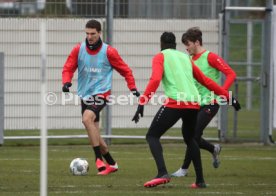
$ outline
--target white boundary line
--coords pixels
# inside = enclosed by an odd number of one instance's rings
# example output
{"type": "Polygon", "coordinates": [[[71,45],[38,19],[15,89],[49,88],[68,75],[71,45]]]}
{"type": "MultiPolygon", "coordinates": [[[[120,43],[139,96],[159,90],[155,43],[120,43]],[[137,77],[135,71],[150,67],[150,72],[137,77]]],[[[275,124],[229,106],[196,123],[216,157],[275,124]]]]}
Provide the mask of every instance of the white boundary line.
{"type": "MultiPolygon", "coordinates": [[[[123,135],[101,135],[102,138],[108,138],[113,139],[111,138],[118,139],[144,139],[147,137],[143,136],[139,136],[123,135]]],[[[83,138],[87,138],[87,135],[58,135],[56,136],[47,136],[47,139],[66,139],[83,138]]],[[[5,136],[4,139],[7,140],[33,139],[41,139],[41,136],[5,136]]],[[[183,138],[182,137],[172,136],[164,136],[160,138],[162,139],[173,140],[183,140],[183,138]]],[[[203,138],[207,140],[218,141],[219,139],[217,138],[203,138]]]]}

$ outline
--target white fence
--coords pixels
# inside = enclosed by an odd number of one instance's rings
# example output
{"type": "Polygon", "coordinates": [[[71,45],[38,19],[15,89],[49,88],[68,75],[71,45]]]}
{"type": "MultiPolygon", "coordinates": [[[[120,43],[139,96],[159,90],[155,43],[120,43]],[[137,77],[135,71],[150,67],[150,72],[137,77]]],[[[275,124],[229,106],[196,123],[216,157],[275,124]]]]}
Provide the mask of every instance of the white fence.
{"type": "MultiPolygon", "coordinates": [[[[81,42],[85,39],[84,29],[87,19],[19,19],[0,18],[0,52],[4,52],[5,56],[5,129],[36,129],[40,128],[40,62],[39,39],[39,22],[45,20],[47,27],[47,79],[48,91],[57,95],[57,102],[53,105],[48,107],[48,129],[65,129],[82,128],[81,120],[80,105],[75,105],[71,102],[65,106],[61,104],[61,74],[63,65],[68,55],[76,43],[81,42]]],[[[165,31],[171,31],[175,33],[178,42],[177,49],[184,51],[184,47],[181,43],[181,36],[186,29],[195,26],[202,28],[203,34],[204,46],[214,52],[218,53],[219,31],[219,24],[218,20],[162,20],[128,19],[114,19],[114,24],[113,45],[119,52],[125,61],[132,69],[137,82],[137,86],[140,91],[144,90],[151,73],[151,61],[153,56],[160,51],[160,46],[159,42],[161,33],[165,31]]],[[[128,106],[112,105],[112,127],[117,128],[140,127],[149,127],[151,121],[160,106],[147,105],[145,109],[145,116],[138,125],[134,124],[131,119],[136,109],[136,105],[132,106],[128,106]]],[[[125,81],[121,76],[114,71],[113,84],[113,94],[117,96],[122,94],[127,95],[129,94],[125,81]]],[[[76,73],[73,82],[72,92],[76,94],[76,73]]],[[[216,126],[218,119],[214,119],[211,126],[216,126]]],[[[162,87],[160,86],[157,93],[158,95],[162,94],[162,87]]],[[[104,18],[99,20],[104,23],[104,18]]]]}

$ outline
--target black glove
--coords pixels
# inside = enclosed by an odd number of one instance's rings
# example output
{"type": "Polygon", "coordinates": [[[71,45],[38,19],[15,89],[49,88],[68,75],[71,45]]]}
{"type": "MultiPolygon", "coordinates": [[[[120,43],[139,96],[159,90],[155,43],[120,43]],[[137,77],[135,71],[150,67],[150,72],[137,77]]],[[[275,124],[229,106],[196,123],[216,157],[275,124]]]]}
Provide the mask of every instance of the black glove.
{"type": "Polygon", "coordinates": [[[242,108],[241,107],[239,103],[238,100],[233,97],[232,98],[231,103],[230,103],[234,108],[237,112],[238,111],[242,108]]]}
{"type": "Polygon", "coordinates": [[[139,120],[141,115],[141,117],[143,117],[144,107],[144,105],[140,105],[140,103],[137,108],[137,110],[133,118],[132,117],[132,122],[133,120],[136,124],[139,120]]]}
{"type": "Polygon", "coordinates": [[[140,95],[139,91],[136,89],[131,89],[132,94],[137,97],[141,96],[140,95]]]}
{"type": "Polygon", "coordinates": [[[68,82],[66,82],[62,88],[62,91],[65,92],[69,92],[69,87],[73,86],[72,85],[72,83],[68,82]]]}

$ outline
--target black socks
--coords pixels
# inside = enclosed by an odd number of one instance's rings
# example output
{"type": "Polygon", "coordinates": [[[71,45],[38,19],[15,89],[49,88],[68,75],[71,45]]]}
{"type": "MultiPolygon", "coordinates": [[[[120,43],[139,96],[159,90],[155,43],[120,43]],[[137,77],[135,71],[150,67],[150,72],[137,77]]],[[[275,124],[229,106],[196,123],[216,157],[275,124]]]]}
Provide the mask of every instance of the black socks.
{"type": "Polygon", "coordinates": [[[99,159],[98,158],[102,160],[102,154],[101,156],[100,146],[97,146],[93,147],[93,148],[95,155],[95,159],[99,159]]]}
{"type": "Polygon", "coordinates": [[[114,165],[116,163],[108,151],[106,154],[102,155],[100,150],[100,146],[96,146],[94,147],[93,148],[95,155],[95,159],[98,159],[103,160],[102,156],[103,158],[104,156],[104,158],[109,165],[114,165]]]}
{"type": "Polygon", "coordinates": [[[106,161],[109,165],[114,165],[115,163],[114,159],[112,157],[109,152],[103,155],[103,156],[106,161]]]}

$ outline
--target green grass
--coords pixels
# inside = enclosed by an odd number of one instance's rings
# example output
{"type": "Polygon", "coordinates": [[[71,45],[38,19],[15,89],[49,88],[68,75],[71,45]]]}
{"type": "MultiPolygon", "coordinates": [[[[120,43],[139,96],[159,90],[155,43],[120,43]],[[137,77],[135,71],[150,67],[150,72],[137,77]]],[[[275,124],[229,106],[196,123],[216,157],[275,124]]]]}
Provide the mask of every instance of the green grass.
{"type": "MultiPolygon", "coordinates": [[[[143,183],[156,175],[156,167],[148,148],[146,144],[136,144],[131,145],[112,145],[110,149],[113,155],[119,163],[119,171],[108,176],[97,176],[95,166],[93,162],[94,156],[89,146],[85,145],[79,145],[49,146],[48,157],[48,195],[73,195],[84,196],[89,195],[98,196],[110,195],[114,196],[145,195],[248,195],[256,196],[265,195],[276,195],[276,166],[275,147],[271,146],[263,146],[256,144],[241,144],[237,145],[223,144],[223,150],[220,157],[222,162],[220,169],[214,169],[211,165],[211,155],[205,151],[202,151],[202,156],[205,179],[208,185],[208,189],[192,190],[187,186],[194,182],[195,178],[193,167],[189,168],[189,176],[181,178],[173,178],[169,184],[153,188],[144,188],[143,183]],[[86,157],[90,165],[90,170],[88,176],[72,176],[69,171],[69,165],[71,160],[76,157],[86,157]]],[[[26,196],[39,195],[39,146],[20,147],[12,146],[2,146],[0,152],[0,196],[26,196]]],[[[163,144],[164,155],[167,165],[168,171],[172,172],[179,168],[182,160],[185,147],[183,143],[173,144],[163,144]]]]}

